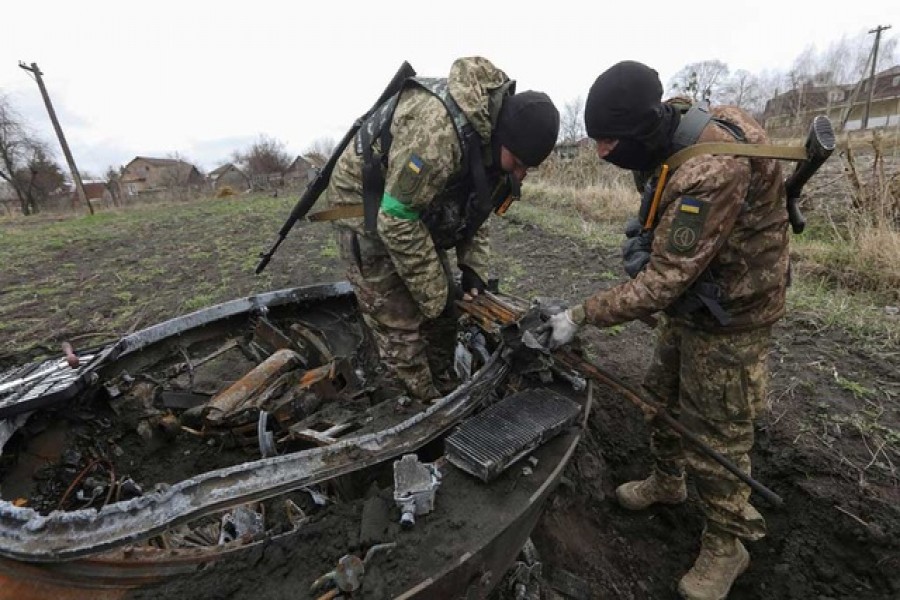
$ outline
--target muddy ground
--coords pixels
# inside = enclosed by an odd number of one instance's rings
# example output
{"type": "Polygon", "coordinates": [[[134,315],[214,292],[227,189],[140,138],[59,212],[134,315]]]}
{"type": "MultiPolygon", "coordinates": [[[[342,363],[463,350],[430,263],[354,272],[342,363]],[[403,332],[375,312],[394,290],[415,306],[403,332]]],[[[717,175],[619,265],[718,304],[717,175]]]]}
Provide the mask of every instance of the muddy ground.
{"type": "MultiPolygon", "coordinates": [[[[750,546],[752,561],[749,571],[737,581],[731,599],[804,598],[897,598],[900,593],[900,446],[900,351],[876,340],[858,339],[839,329],[803,315],[789,315],[777,329],[771,359],[770,410],[758,423],[757,444],[752,455],[754,476],[785,498],[784,506],[776,509],[754,495],[754,502],[769,521],[769,537],[750,546]]],[[[595,598],[675,598],[677,580],[690,566],[698,549],[702,520],[695,503],[631,514],[616,505],[613,492],[617,484],[646,474],[651,463],[645,423],[639,412],[620,398],[604,392],[596,399],[587,433],[532,537],[545,563],[568,571],[587,582],[595,598]]],[[[577,300],[596,288],[612,285],[619,271],[617,252],[588,246],[574,238],[557,235],[510,216],[495,227],[494,244],[502,290],[527,296],[537,293],[577,300]]],[[[284,245],[273,265],[269,282],[273,288],[342,278],[342,267],[335,257],[320,251],[328,236],[326,229],[306,228],[284,245]]],[[[632,384],[638,383],[653,343],[653,332],[640,323],[604,332],[592,330],[585,334],[598,361],[632,384]]],[[[177,314],[180,300],[178,290],[219,271],[215,253],[192,262],[180,261],[171,271],[129,292],[148,301],[142,320],[177,314]]],[[[162,248],[176,248],[192,235],[189,225],[149,230],[152,240],[130,240],[123,269],[162,248]]],[[[54,348],[67,334],[64,306],[38,319],[32,306],[5,315],[31,319],[28,337],[50,340],[47,347],[54,348]]],[[[64,248],[67,262],[87,265],[107,248],[101,242],[64,248]]],[[[94,296],[91,308],[100,314],[115,311],[120,300],[110,292],[94,296]]],[[[269,241],[271,231],[254,222],[251,210],[241,230],[255,232],[260,246],[269,241]]],[[[229,285],[240,293],[254,277],[247,269],[229,285]]],[[[96,276],[91,269],[84,269],[84,281],[96,276]]]]}

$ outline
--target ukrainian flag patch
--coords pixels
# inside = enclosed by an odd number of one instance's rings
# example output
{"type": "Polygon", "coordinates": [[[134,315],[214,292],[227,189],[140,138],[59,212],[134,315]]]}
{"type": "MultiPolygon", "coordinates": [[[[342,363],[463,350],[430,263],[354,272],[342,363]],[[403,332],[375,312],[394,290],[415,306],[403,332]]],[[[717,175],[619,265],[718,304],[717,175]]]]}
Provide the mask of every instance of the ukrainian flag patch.
{"type": "Polygon", "coordinates": [[[423,163],[422,159],[416,154],[412,154],[406,167],[414,173],[418,175],[422,169],[423,163]]]}
{"type": "Polygon", "coordinates": [[[408,204],[412,203],[417,192],[429,178],[430,168],[429,164],[419,155],[415,153],[411,153],[405,164],[399,163],[402,166],[398,174],[396,188],[386,190],[398,199],[408,204]]]}
{"type": "Polygon", "coordinates": [[[682,212],[692,214],[699,214],[703,205],[701,201],[695,198],[689,197],[683,197],[680,203],[679,210],[682,212]]]}

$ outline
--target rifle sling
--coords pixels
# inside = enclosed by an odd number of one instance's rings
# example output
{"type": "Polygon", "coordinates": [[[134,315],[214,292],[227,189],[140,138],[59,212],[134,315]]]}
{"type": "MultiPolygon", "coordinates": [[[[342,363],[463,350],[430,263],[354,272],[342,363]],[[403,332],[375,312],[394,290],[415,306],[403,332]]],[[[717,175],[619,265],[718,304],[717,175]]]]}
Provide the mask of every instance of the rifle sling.
{"type": "Polygon", "coordinates": [[[338,220],[352,218],[364,217],[364,204],[345,204],[339,205],[329,209],[318,211],[307,216],[307,220],[313,222],[338,220]]]}
{"type": "Polygon", "coordinates": [[[802,161],[808,159],[808,154],[806,148],[802,146],[778,146],[767,144],[752,144],[721,142],[701,143],[692,145],[677,152],[664,162],[673,170],[689,160],[697,156],[709,154],[716,155],[728,155],[778,159],[796,161],[802,161]]]}

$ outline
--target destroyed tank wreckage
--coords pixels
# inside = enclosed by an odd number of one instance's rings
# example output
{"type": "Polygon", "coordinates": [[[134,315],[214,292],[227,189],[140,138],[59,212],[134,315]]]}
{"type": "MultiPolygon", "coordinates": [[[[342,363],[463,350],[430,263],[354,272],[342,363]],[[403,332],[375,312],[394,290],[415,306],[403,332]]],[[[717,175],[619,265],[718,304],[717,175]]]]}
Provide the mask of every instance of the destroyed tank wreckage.
{"type": "Polygon", "coordinates": [[[522,360],[503,339],[498,325],[527,309],[519,300],[491,295],[494,309],[473,303],[465,313],[456,364],[462,381],[451,393],[426,406],[385,385],[373,346],[365,334],[349,284],[341,283],[278,291],[228,302],[147,328],[95,350],[0,372],[0,598],[55,598],[202,597],[216,594],[229,576],[253,580],[261,556],[275,547],[294,557],[279,580],[253,584],[260,597],[292,597],[424,598],[487,597],[519,554],[578,441],[586,403],[585,382],[575,371],[557,368],[538,353],[522,360]]]}

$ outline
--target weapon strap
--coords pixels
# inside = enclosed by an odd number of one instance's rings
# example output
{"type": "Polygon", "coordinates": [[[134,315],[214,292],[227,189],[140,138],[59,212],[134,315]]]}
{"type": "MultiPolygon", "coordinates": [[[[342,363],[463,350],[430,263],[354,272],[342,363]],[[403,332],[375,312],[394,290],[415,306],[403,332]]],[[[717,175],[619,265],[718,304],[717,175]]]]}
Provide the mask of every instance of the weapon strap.
{"type": "Polygon", "coordinates": [[[742,156],[760,158],[766,158],[799,161],[806,160],[808,156],[805,147],[799,146],[779,146],[768,144],[751,144],[728,142],[712,142],[692,145],[677,152],[664,162],[673,170],[692,158],[705,154],[742,156]]]}
{"type": "Polygon", "coordinates": [[[469,172],[473,182],[475,191],[475,199],[467,208],[464,238],[469,240],[473,238],[478,230],[488,217],[493,208],[491,196],[481,150],[482,141],[480,136],[473,128],[469,127],[464,142],[467,146],[469,157],[469,172]]]}
{"type": "Polygon", "coordinates": [[[314,222],[339,220],[343,219],[364,217],[364,204],[345,204],[336,206],[332,208],[316,212],[307,216],[307,220],[314,222]]]}
{"type": "Polygon", "coordinates": [[[679,150],[693,145],[697,140],[711,119],[709,101],[703,101],[692,106],[682,117],[678,126],[673,136],[672,142],[674,147],[679,150]]]}

